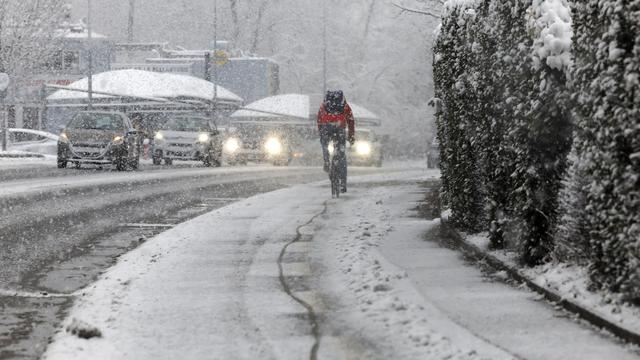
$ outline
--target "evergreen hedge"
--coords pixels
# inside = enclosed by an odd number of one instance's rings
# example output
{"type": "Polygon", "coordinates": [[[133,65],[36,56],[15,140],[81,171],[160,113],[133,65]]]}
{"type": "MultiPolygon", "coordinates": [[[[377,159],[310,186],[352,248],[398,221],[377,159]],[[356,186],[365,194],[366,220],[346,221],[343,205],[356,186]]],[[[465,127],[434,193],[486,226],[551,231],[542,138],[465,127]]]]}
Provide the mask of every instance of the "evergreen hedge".
{"type": "Polygon", "coordinates": [[[581,261],[590,264],[592,283],[597,287],[623,293],[628,300],[640,301],[640,121],[640,0],[522,0],[450,0],[445,3],[442,22],[434,48],[434,74],[436,93],[443,105],[436,118],[440,146],[444,201],[451,209],[452,222],[468,231],[488,231],[494,248],[504,247],[506,241],[514,241],[524,264],[535,265],[547,261],[554,255],[562,261],[581,261]]]}

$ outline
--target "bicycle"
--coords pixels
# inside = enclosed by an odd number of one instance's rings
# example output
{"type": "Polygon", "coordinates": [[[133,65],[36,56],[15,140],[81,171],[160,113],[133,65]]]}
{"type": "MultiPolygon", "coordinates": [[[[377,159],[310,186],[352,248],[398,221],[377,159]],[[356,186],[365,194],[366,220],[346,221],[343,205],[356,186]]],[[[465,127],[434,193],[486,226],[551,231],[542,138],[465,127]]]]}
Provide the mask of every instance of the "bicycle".
{"type": "Polygon", "coordinates": [[[329,177],[332,193],[332,197],[339,198],[341,193],[344,192],[342,189],[346,188],[346,178],[344,183],[342,183],[342,179],[340,167],[342,161],[347,161],[342,159],[342,156],[346,156],[345,149],[341,149],[340,146],[341,142],[336,138],[330,140],[328,147],[330,157],[329,166],[329,177]]]}
{"type": "Polygon", "coordinates": [[[333,139],[329,146],[335,150],[330,151],[329,174],[329,178],[331,186],[332,198],[339,198],[340,194],[340,176],[338,166],[338,152],[335,145],[336,143],[333,139]]]}

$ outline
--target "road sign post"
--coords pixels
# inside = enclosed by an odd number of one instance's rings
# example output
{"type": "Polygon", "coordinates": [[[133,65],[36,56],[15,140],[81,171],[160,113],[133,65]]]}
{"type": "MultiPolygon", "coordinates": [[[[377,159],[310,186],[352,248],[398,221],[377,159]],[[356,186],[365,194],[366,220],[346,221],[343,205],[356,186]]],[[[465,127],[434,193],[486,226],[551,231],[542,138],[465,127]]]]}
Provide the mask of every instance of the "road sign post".
{"type": "Polygon", "coordinates": [[[9,76],[5,73],[0,73],[0,119],[2,127],[2,151],[7,151],[8,131],[7,132],[8,125],[7,116],[5,106],[5,100],[6,92],[10,84],[10,80],[9,76]]]}

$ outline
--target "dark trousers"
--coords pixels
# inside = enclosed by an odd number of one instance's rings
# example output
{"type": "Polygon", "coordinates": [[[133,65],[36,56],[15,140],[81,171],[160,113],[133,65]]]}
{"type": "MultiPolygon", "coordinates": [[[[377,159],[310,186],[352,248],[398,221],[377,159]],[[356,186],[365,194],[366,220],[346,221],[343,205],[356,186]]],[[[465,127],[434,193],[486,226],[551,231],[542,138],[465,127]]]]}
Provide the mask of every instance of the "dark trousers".
{"type": "Polygon", "coordinates": [[[331,125],[320,125],[320,138],[324,160],[325,164],[329,164],[330,156],[328,148],[329,145],[332,141],[334,145],[334,150],[338,166],[338,171],[343,185],[346,185],[347,173],[346,144],[346,131],[339,126],[331,125]]]}

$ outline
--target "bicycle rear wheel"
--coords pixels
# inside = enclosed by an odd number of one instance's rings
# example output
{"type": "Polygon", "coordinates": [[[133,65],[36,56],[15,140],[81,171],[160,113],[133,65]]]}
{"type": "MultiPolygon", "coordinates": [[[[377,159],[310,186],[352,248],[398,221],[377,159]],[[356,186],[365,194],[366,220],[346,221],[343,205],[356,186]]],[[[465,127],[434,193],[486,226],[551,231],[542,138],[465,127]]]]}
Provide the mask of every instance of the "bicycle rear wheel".
{"type": "Polygon", "coordinates": [[[330,166],[330,170],[329,175],[331,185],[332,197],[339,198],[340,194],[340,181],[337,167],[334,160],[332,159],[330,166]]]}

